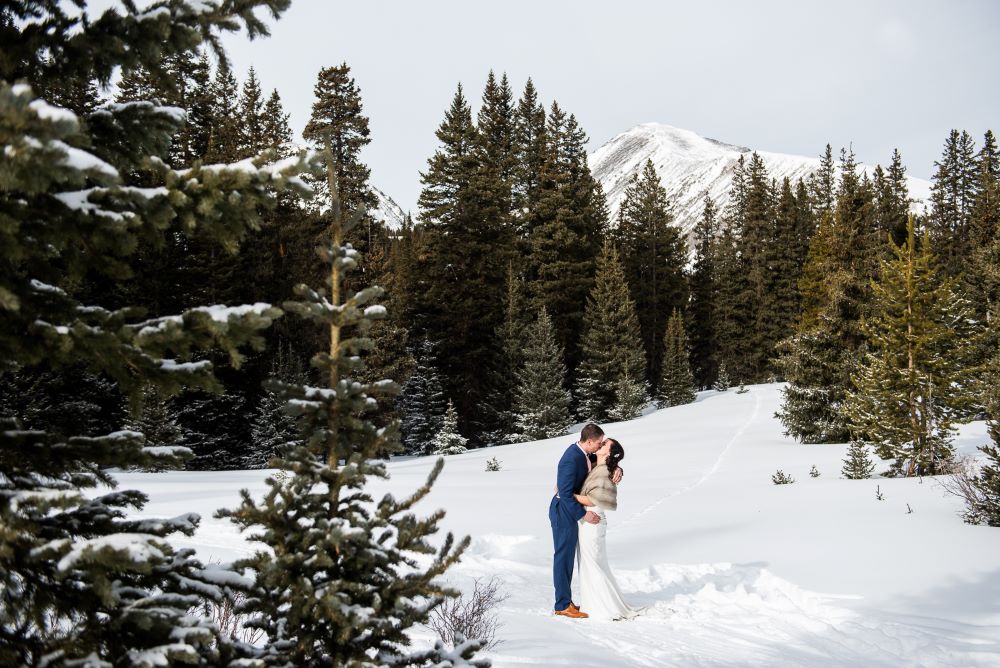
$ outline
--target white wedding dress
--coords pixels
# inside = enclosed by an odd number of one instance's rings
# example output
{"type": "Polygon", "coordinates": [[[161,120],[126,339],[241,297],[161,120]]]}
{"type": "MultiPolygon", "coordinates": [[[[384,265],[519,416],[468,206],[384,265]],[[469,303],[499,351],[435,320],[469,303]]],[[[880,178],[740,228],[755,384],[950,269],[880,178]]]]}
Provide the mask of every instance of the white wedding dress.
{"type": "Polygon", "coordinates": [[[591,618],[610,620],[628,619],[637,615],[640,611],[629,606],[623,599],[621,592],[608,563],[606,544],[607,523],[604,510],[599,507],[586,508],[600,515],[601,523],[594,525],[580,520],[577,556],[579,579],[581,584],[580,609],[589,614],[591,618]]]}

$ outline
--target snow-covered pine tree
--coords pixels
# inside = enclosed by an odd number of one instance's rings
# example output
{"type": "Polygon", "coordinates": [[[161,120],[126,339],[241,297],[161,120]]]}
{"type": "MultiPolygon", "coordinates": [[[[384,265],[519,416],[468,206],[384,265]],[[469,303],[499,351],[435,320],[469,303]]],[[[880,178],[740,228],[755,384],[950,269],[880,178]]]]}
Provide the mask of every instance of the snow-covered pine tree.
{"type": "Polygon", "coordinates": [[[440,458],[424,485],[402,501],[389,494],[376,503],[366,490],[368,478],[388,478],[385,463],[376,457],[399,450],[396,425],[378,429],[370,418],[379,405],[373,396],[397,391],[393,381],[366,383],[355,380],[364,367],[364,355],[373,345],[367,334],[373,322],[387,315],[385,307],[373,303],[383,292],[373,285],[356,292],[345,290],[345,275],[358,267],[362,256],[344,241],[344,228],[361,220],[365,212],[355,212],[344,224],[338,192],[334,155],[328,143],[325,151],[331,237],[321,251],[329,270],[327,285],[321,289],[296,285],[297,301],[286,302],[285,309],[327,330],[329,349],[318,351],[311,361],[324,381],[318,386],[276,382],[272,385],[299,415],[302,442],[275,460],[287,474],[284,484],[269,478],[269,492],[258,502],[244,489],[241,507],[219,512],[230,517],[266,548],[235,565],[255,573],[255,582],[240,610],[249,615],[248,626],[264,630],[269,641],[254,650],[254,658],[268,666],[424,666],[429,664],[443,668],[465,665],[481,644],[472,640],[449,652],[440,642],[432,651],[411,651],[407,629],[426,621],[431,611],[453,593],[435,581],[456,563],[469,543],[467,536],[457,544],[449,533],[438,550],[427,541],[436,532],[444,510],[420,519],[409,511],[428,494],[445,461],[440,458]],[[418,566],[417,557],[432,555],[418,566]]]}
{"type": "Polygon", "coordinates": [[[126,430],[142,433],[145,438],[146,447],[173,447],[179,445],[182,437],[182,430],[177,421],[175,411],[168,401],[155,386],[148,386],[142,389],[138,413],[131,413],[124,426],[126,430]]]}
{"type": "Polygon", "coordinates": [[[875,465],[869,455],[869,450],[867,445],[860,441],[856,440],[852,440],[847,451],[847,455],[843,462],[842,473],[846,479],[869,479],[874,471],[875,465]]]}
{"type": "Polygon", "coordinates": [[[466,452],[467,439],[458,432],[458,416],[453,402],[449,399],[441,429],[434,437],[431,443],[433,454],[441,456],[459,454],[466,452]]]}
{"type": "Polygon", "coordinates": [[[939,474],[952,456],[951,441],[956,421],[968,416],[975,399],[970,391],[970,371],[967,367],[967,359],[977,336],[969,317],[970,306],[957,292],[955,279],[941,277],[929,235],[925,233],[918,243],[915,220],[910,217],[907,244],[894,248],[894,260],[881,260],[880,280],[874,284],[872,315],[862,325],[867,341],[867,352],[852,379],[855,387],[849,394],[843,410],[856,439],[872,444],[883,459],[893,459],[892,470],[906,476],[939,474]]]}
{"type": "Polygon", "coordinates": [[[565,434],[571,422],[569,409],[571,394],[564,388],[566,369],[563,359],[563,351],[556,341],[551,319],[543,306],[536,321],[528,327],[521,353],[523,362],[516,374],[517,382],[513,407],[517,430],[517,440],[522,441],[540,440],[565,434]]]}
{"type": "Polygon", "coordinates": [[[731,381],[725,364],[720,365],[716,379],[713,385],[713,389],[719,392],[726,392],[731,386],[731,381]]]}
{"type": "Polygon", "coordinates": [[[628,375],[632,381],[645,387],[646,361],[634,302],[631,298],[618,251],[607,241],[598,260],[595,284],[587,300],[584,332],[581,345],[583,358],[578,371],[574,392],[577,403],[577,415],[581,420],[604,421],[608,416],[608,412],[616,403],[616,386],[623,376],[628,375]]]}
{"type": "Polygon", "coordinates": [[[662,408],[690,403],[695,400],[694,381],[690,365],[686,332],[683,318],[678,310],[674,309],[668,322],[664,338],[664,349],[661,379],[657,391],[658,406],[662,408]]]}
{"type": "Polygon", "coordinates": [[[609,419],[616,422],[630,420],[640,416],[642,411],[648,404],[650,400],[645,384],[640,380],[633,378],[627,371],[618,377],[614,384],[614,404],[608,412],[609,419]]]}
{"type": "Polygon", "coordinates": [[[496,334],[501,352],[494,383],[494,399],[498,417],[497,431],[490,440],[494,443],[516,442],[517,423],[513,408],[514,397],[517,386],[517,373],[523,362],[523,350],[526,330],[530,324],[523,278],[516,273],[511,262],[508,270],[504,303],[504,319],[496,334]]]}
{"type": "Polygon", "coordinates": [[[843,410],[846,394],[852,387],[851,377],[858,363],[865,340],[860,323],[870,307],[871,289],[886,242],[879,231],[872,186],[866,177],[860,179],[853,152],[842,150],[840,179],[833,210],[828,210],[822,199],[827,196],[818,190],[812,201],[821,222],[811,241],[799,284],[802,301],[802,313],[795,334],[780,345],[779,371],[789,384],[783,389],[784,400],[778,415],[788,434],[806,443],[842,442],[851,437],[843,410]]]}
{"type": "Polygon", "coordinates": [[[431,443],[436,435],[441,430],[447,404],[441,381],[436,368],[436,358],[433,344],[425,340],[414,353],[415,365],[413,371],[402,387],[398,399],[398,409],[401,416],[401,429],[404,452],[408,454],[432,454],[431,443]]]}
{"type": "MultiPolygon", "coordinates": [[[[168,396],[185,387],[219,390],[210,362],[190,359],[208,348],[222,348],[238,366],[242,348],[262,346],[261,333],[280,312],[268,305],[194,307],[174,315],[145,315],[136,309],[80,300],[77,289],[88,275],[118,285],[130,278],[137,246],[162,244],[167,236],[200,238],[231,250],[272,201],[274,189],[298,188],[295,176],[304,167],[300,158],[277,164],[251,163],[173,170],[166,164],[172,136],[184,122],[180,112],[149,102],[104,105],[85,118],[36,97],[31,83],[53,79],[109,82],[117,69],[154,68],[164,57],[195,50],[204,39],[218,45],[219,33],[245,27],[250,35],[267,34],[257,9],[280,15],[288,4],[283,0],[249,0],[238,7],[172,0],[148,10],[127,2],[97,14],[82,1],[72,6],[14,0],[0,12],[0,24],[6,24],[0,70],[0,136],[5,147],[0,193],[0,366],[6,370],[80,366],[107,377],[136,399],[147,384],[168,396]],[[135,187],[126,180],[140,168],[149,182],[135,187]]],[[[0,419],[0,665],[162,666],[225,663],[231,647],[210,621],[191,614],[190,609],[222,594],[219,575],[198,562],[191,550],[174,548],[166,538],[178,531],[191,536],[199,521],[193,513],[166,520],[129,518],[147,499],[142,492],[117,490],[112,468],[179,465],[190,453],[178,447],[148,447],[139,432],[127,431],[86,435],[22,429],[8,415],[0,419]]]]}
{"type": "MultiPolygon", "coordinates": [[[[985,457],[977,477],[973,483],[978,493],[978,498],[974,508],[969,508],[968,515],[976,517],[990,526],[1000,527],[1000,381],[1000,354],[991,360],[989,373],[987,374],[986,397],[985,401],[988,418],[988,426],[992,444],[981,446],[980,449],[985,457]]],[[[998,326],[994,316],[994,327],[998,326]]]]}
{"type": "MultiPolygon", "coordinates": [[[[251,448],[242,461],[242,467],[250,469],[260,469],[268,467],[272,458],[291,443],[298,438],[298,430],[294,417],[290,414],[284,401],[266,382],[255,409],[251,429],[251,448]]],[[[301,384],[306,381],[305,371],[295,359],[290,345],[279,346],[276,357],[272,361],[270,378],[288,383],[301,384]]]]}

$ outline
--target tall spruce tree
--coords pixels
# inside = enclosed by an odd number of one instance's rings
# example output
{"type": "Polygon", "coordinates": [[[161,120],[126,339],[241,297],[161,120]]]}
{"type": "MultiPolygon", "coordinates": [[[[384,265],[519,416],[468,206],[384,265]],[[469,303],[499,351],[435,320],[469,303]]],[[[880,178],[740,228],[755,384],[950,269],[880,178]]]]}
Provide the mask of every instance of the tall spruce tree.
{"type": "Polygon", "coordinates": [[[488,403],[494,389],[495,375],[489,372],[497,367],[498,350],[493,337],[502,320],[504,278],[508,265],[506,249],[509,232],[496,197],[498,191],[484,175],[478,148],[479,140],[469,108],[460,85],[436,134],[441,144],[429,161],[427,171],[422,174],[423,187],[419,200],[424,238],[422,251],[415,266],[423,290],[413,292],[416,317],[413,323],[413,334],[428,338],[440,346],[442,375],[447,395],[454,398],[462,432],[477,446],[496,428],[496,413],[488,403]]]}
{"type": "Polygon", "coordinates": [[[716,314],[716,296],[718,290],[714,246],[718,232],[717,210],[710,197],[706,193],[703,212],[694,230],[694,257],[692,269],[689,279],[690,301],[688,312],[688,331],[691,344],[690,359],[696,386],[700,388],[710,387],[714,381],[718,371],[718,338],[716,314]]]}
{"type": "Polygon", "coordinates": [[[690,365],[687,338],[684,325],[684,319],[676,308],[671,315],[664,337],[664,351],[662,371],[657,393],[658,406],[662,408],[690,403],[695,400],[694,379],[690,365]]]}
{"type": "Polygon", "coordinates": [[[525,334],[522,352],[523,361],[516,375],[517,383],[514,398],[513,409],[517,430],[517,440],[530,441],[564,435],[570,424],[570,393],[565,390],[566,368],[563,359],[563,351],[556,341],[552,320],[543,308],[525,334]]]}
{"type": "Polygon", "coordinates": [[[242,154],[246,156],[254,155],[261,151],[268,143],[265,136],[264,100],[259,80],[257,78],[255,69],[251,66],[248,73],[247,78],[243,85],[237,109],[240,121],[240,149],[242,154]]]}
{"type": "MultiPolygon", "coordinates": [[[[167,165],[172,137],[182,125],[177,110],[146,101],[102,107],[85,119],[36,97],[30,84],[36,77],[109,83],[117,68],[157,70],[160,59],[195,51],[204,39],[217,45],[220,33],[245,27],[251,36],[267,33],[255,10],[281,15],[288,3],[278,0],[249,1],[239,10],[172,2],[147,13],[127,2],[87,22],[55,3],[8,2],[3,14],[19,17],[18,31],[4,30],[4,58],[0,59],[0,130],[7,148],[0,192],[0,242],[6,259],[0,266],[0,368],[24,371],[80,366],[108,378],[137,401],[145,386],[171,396],[184,387],[220,390],[210,362],[191,359],[208,348],[221,347],[239,364],[242,349],[262,344],[260,333],[279,312],[265,303],[241,307],[201,306],[174,315],[146,317],[139,308],[79,300],[78,286],[94,275],[112,284],[130,280],[136,247],[161,243],[169,235],[199,237],[226,246],[234,245],[273,199],[273,190],[293,187],[302,161],[276,166],[261,164],[172,170],[167,165]],[[142,169],[147,185],[130,185],[125,179],[142,169]]],[[[178,532],[191,535],[199,523],[195,513],[170,519],[136,518],[148,498],[141,491],[117,490],[112,468],[177,466],[191,454],[179,447],[149,447],[137,431],[118,431],[93,434],[23,429],[10,416],[2,415],[0,435],[0,665],[202,665],[226,663],[235,658],[235,648],[210,621],[189,612],[209,599],[222,601],[225,578],[197,561],[192,550],[174,548],[167,537],[178,532]]]]}
{"type": "Polygon", "coordinates": [[[648,377],[658,382],[663,354],[662,342],[668,319],[673,309],[683,307],[687,301],[687,286],[682,272],[687,262],[687,247],[679,229],[674,225],[669,201],[651,160],[647,160],[641,176],[634,175],[624,191],[617,228],[613,231],[613,238],[620,251],[631,293],[636,302],[647,362],[648,377]]]}
{"type": "Polygon", "coordinates": [[[895,259],[881,262],[880,279],[875,285],[872,316],[862,324],[867,341],[865,359],[852,377],[855,389],[849,393],[844,409],[855,439],[872,444],[883,459],[893,459],[892,470],[907,476],[940,474],[952,456],[951,442],[955,422],[968,417],[972,401],[967,356],[974,337],[967,304],[957,293],[955,279],[942,279],[928,234],[918,242],[914,219],[910,217],[906,245],[894,248],[895,259]]]}
{"type": "Polygon", "coordinates": [[[946,140],[941,158],[935,162],[936,171],[932,178],[931,209],[928,226],[940,256],[943,269],[950,277],[962,274],[972,250],[972,214],[976,196],[977,171],[974,140],[968,132],[953,129],[946,140]]]}
{"type": "Polygon", "coordinates": [[[219,62],[215,76],[209,87],[211,99],[211,127],[205,157],[206,162],[213,163],[236,161],[245,157],[241,139],[242,130],[239,112],[239,85],[227,61],[219,62]]]}
{"type": "Polygon", "coordinates": [[[543,104],[539,101],[537,91],[530,77],[515,110],[512,142],[515,159],[514,183],[512,189],[512,208],[514,212],[517,234],[518,250],[523,256],[527,251],[524,246],[530,233],[530,220],[527,214],[534,208],[537,202],[541,175],[548,153],[548,141],[546,129],[546,113],[543,104]]]}
{"type": "Polygon", "coordinates": [[[235,565],[253,571],[255,580],[241,609],[251,615],[247,625],[265,631],[268,643],[253,649],[254,658],[268,665],[366,665],[377,655],[379,663],[401,666],[463,666],[480,645],[479,640],[463,643],[451,654],[440,643],[431,651],[411,651],[406,629],[426,621],[432,610],[454,593],[434,582],[458,560],[470,541],[466,537],[456,545],[450,533],[439,550],[428,542],[444,514],[442,510],[420,519],[409,511],[427,495],[444,464],[440,459],[425,484],[404,500],[387,495],[377,502],[365,491],[368,478],[389,478],[384,463],[375,457],[399,449],[396,426],[379,430],[371,419],[375,395],[396,391],[394,382],[364,383],[354,380],[372,343],[367,334],[374,321],[387,315],[384,307],[373,303],[383,292],[374,286],[354,292],[345,289],[345,274],[358,266],[362,256],[345,242],[332,142],[328,142],[325,154],[331,217],[331,237],[321,253],[330,271],[324,288],[296,285],[299,301],[286,302],[285,309],[327,329],[329,345],[312,359],[323,380],[319,386],[276,382],[272,385],[299,414],[303,442],[275,462],[291,474],[284,483],[268,478],[269,492],[258,502],[244,489],[242,505],[234,511],[222,511],[267,548],[235,565]],[[428,564],[418,566],[416,557],[432,555],[428,564]]]}
{"type": "MultiPolygon", "coordinates": [[[[368,116],[364,115],[360,89],[351,75],[350,67],[345,62],[338,66],[321,68],[314,89],[314,99],[310,119],[303,131],[303,138],[314,147],[322,147],[328,137],[332,148],[341,198],[346,211],[360,211],[374,208],[379,202],[369,184],[370,170],[360,159],[360,151],[371,142],[368,116]]],[[[362,212],[361,218],[347,229],[347,239],[362,252],[367,253],[370,249],[372,238],[378,234],[379,225],[368,213],[362,212]]],[[[330,233],[328,229],[330,213],[326,208],[330,200],[326,193],[327,183],[323,177],[309,180],[317,194],[312,201],[321,216],[321,225],[315,240],[320,240],[330,233]]],[[[314,268],[317,280],[322,274],[323,268],[318,265],[314,268]]],[[[351,278],[366,285],[365,276],[351,278]]]]}
{"type": "Polygon", "coordinates": [[[978,320],[985,322],[990,321],[1000,301],[1000,245],[1000,155],[995,137],[991,131],[987,131],[977,158],[977,177],[975,198],[971,214],[971,233],[973,250],[972,265],[965,275],[965,281],[978,320]]]}
{"type": "Polygon", "coordinates": [[[780,345],[779,369],[789,384],[783,390],[784,400],[778,415],[788,434],[808,443],[843,442],[850,435],[843,406],[865,339],[860,323],[870,307],[871,283],[878,271],[878,259],[882,255],[871,183],[858,175],[853,153],[843,150],[841,156],[841,172],[834,209],[823,214],[812,241],[799,284],[803,310],[795,335],[780,345]]]}
{"type": "Polygon", "coordinates": [[[595,285],[588,297],[582,346],[583,358],[575,378],[574,393],[577,404],[577,416],[582,420],[605,421],[616,402],[616,389],[621,378],[627,376],[630,382],[629,391],[637,384],[645,391],[645,356],[634,302],[629,294],[627,283],[617,248],[605,241],[598,263],[595,285]]]}
{"type": "Polygon", "coordinates": [[[532,309],[547,309],[554,323],[557,339],[566,352],[567,366],[572,371],[580,361],[579,341],[583,323],[583,308],[593,283],[595,260],[600,248],[603,222],[596,190],[597,186],[589,170],[585,149],[586,137],[572,115],[568,115],[554,102],[546,120],[547,153],[539,179],[535,201],[529,205],[526,268],[527,285],[532,309]]]}

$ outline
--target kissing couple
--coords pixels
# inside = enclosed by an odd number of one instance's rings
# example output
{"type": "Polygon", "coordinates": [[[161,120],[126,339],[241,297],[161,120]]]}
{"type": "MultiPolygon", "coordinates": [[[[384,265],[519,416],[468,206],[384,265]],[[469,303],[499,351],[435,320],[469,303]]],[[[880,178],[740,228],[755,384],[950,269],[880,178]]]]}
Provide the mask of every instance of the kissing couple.
{"type": "Polygon", "coordinates": [[[625,603],[608,563],[606,547],[606,511],[617,510],[617,487],[623,475],[619,462],[624,458],[624,449],[615,439],[607,438],[600,426],[589,422],[582,430],[579,441],[569,446],[563,454],[558,465],[556,492],[550,503],[549,515],[554,541],[553,575],[555,594],[555,614],[573,619],[594,618],[617,620],[632,618],[640,612],[625,603]],[[571,589],[575,560],[579,562],[581,607],[573,603],[571,589]]]}

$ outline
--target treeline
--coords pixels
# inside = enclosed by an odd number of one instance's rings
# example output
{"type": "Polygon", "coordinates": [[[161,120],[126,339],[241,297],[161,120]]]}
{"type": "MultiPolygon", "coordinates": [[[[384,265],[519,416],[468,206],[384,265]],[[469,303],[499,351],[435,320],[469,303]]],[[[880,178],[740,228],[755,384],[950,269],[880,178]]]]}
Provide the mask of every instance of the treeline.
{"type": "MultiPolygon", "coordinates": [[[[368,381],[387,376],[404,384],[400,398],[382,401],[388,418],[399,418],[407,452],[430,454],[452,403],[458,432],[472,447],[560,435],[572,421],[634,418],[653,399],[662,407],[693,400],[695,389],[780,380],[788,381],[780,417],[790,435],[808,443],[858,441],[899,459],[898,470],[910,474],[937,470],[936,465],[914,464],[914,428],[886,436],[871,425],[910,417],[870,413],[859,397],[889,391],[886,379],[869,377],[876,355],[896,351],[929,325],[900,320],[910,339],[880,343],[877,323],[895,307],[889,284],[904,267],[898,253],[927,265],[926,291],[948,288],[949,311],[924,315],[944,327],[961,356],[943,342],[927,369],[918,368],[922,344],[907,352],[905,370],[889,365],[883,373],[908,375],[910,384],[892,389],[923,429],[950,433],[940,414],[952,386],[966,403],[953,420],[983,412],[982,388],[996,341],[988,332],[1000,292],[997,265],[997,146],[989,131],[978,149],[968,133],[953,131],[938,162],[929,212],[911,223],[905,167],[898,151],[868,176],[850,150],[824,150],[818,170],[805,181],[774,180],[756,152],[736,164],[729,206],[720,212],[709,198],[692,236],[692,252],[673,221],[672,208],[651,162],[629,183],[614,221],[586,159],[587,138],[575,116],[555,102],[545,104],[530,78],[517,99],[506,76],[489,74],[476,113],[459,85],[436,133],[440,144],[422,173],[418,218],[393,231],[364,216],[348,235],[369,260],[352,290],[376,283],[388,289],[388,318],[373,325],[368,381]],[[961,359],[957,377],[940,372],[943,357],[961,359]]],[[[329,211],[288,198],[230,255],[177,238],[163,247],[142,249],[140,273],[128,286],[95,286],[158,314],[196,303],[281,301],[290,285],[319,277],[321,266],[312,249],[327,229],[329,211]]],[[[234,374],[217,358],[226,389],[222,395],[190,393],[166,402],[150,393],[143,427],[165,443],[178,440],[198,453],[194,466],[214,467],[264,466],[277,447],[295,437],[294,425],[261,382],[270,375],[291,381],[308,378],[316,334],[279,322],[268,334],[270,345],[234,374]]],[[[166,61],[173,87],[153,89],[142,71],[125,73],[117,101],[148,96],[187,109],[189,122],[174,138],[168,155],[176,167],[198,160],[237,161],[267,147],[281,151],[292,139],[277,91],[265,100],[253,70],[241,85],[225,67],[212,72],[206,57],[166,61]]],[[[360,151],[371,139],[359,88],[345,63],[319,72],[312,114],[302,139],[319,149],[329,137],[346,210],[376,204],[360,151]]],[[[126,419],[122,407],[102,405],[100,379],[62,374],[18,379],[22,415],[76,397],[83,414],[105,423],[126,419]]],[[[95,104],[92,86],[55,97],[74,110],[95,104]]],[[[325,181],[310,184],[323,202],[325,181]]],[[[891,412],[888,395],[878,409],[891,412]]],[[[948,455],[938,447],[933,462],[948,455]]]]}

